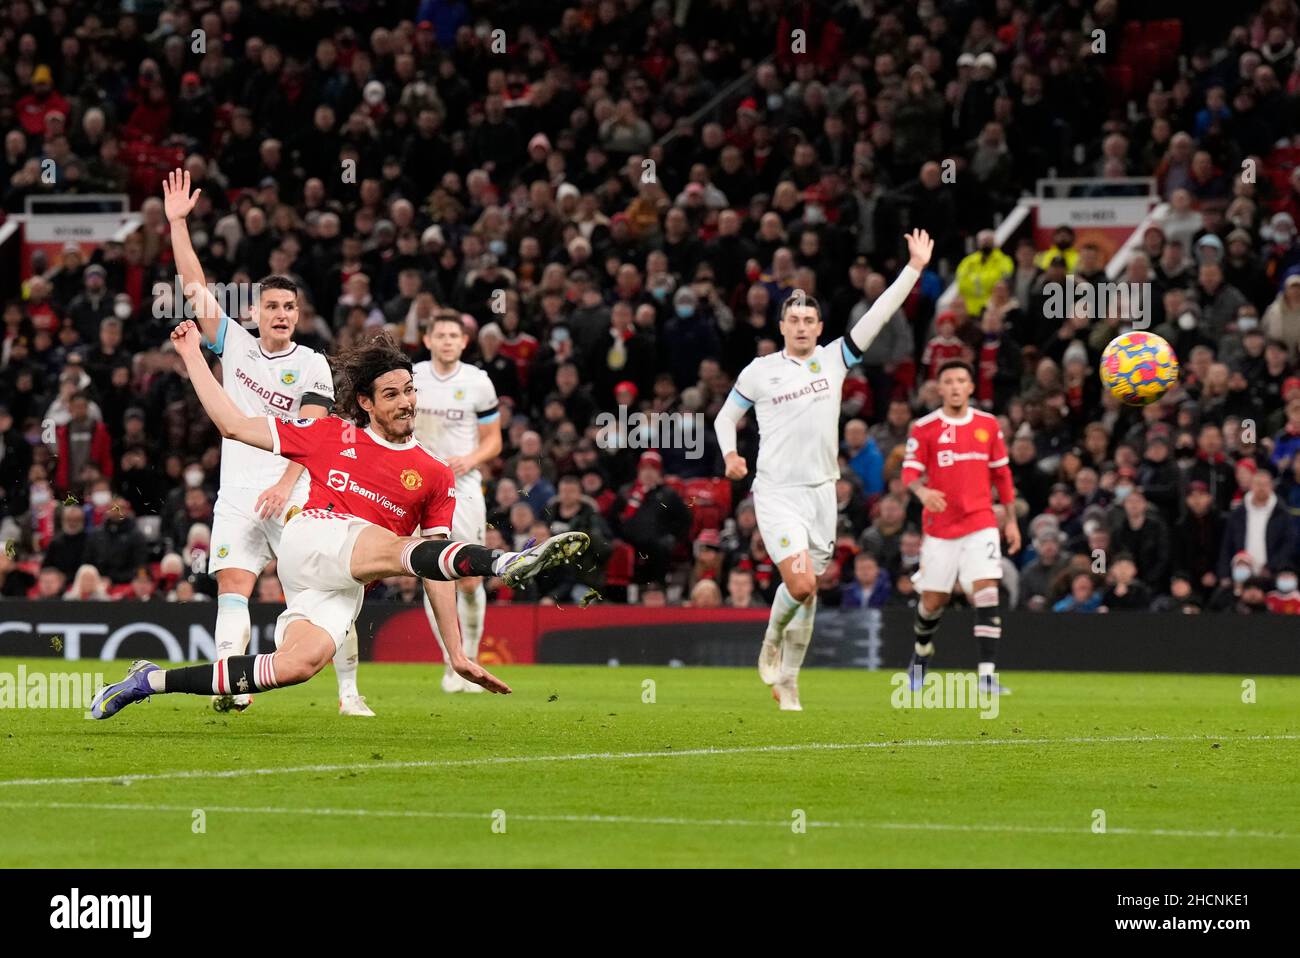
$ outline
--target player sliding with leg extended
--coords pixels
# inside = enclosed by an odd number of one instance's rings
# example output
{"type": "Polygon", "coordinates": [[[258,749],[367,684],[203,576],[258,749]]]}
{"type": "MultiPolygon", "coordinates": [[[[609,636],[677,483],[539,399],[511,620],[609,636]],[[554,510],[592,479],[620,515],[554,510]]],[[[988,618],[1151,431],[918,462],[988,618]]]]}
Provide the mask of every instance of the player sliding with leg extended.
{"type": "Polygon", "coordinates": [[[776,593],[759,660],[759,676],[770,686],[782,710],[801,711],[797,680],[812,635],[817,599],[817,576],[826,568],[833,551],[837,516],[835,485],[838,476],[838,432],[842,385],[847,373],[906,299],[930,258],[934,243],[925,231],[917,230],[906,236],[910,256],[907,266],[846,336],[818,347],[823,325],[819,303],[798,290],[782,305],[780,326],[784,341],[783,350],[754,360],[741,373],[715,421],[715,430],[725,458],[727,478],[737,481],[747,475],[747,463],[736,451],[736,424],[752,408],[755,412],[760,433],[757,473],[753,484],[756,518],[765,547],[779,567],[782,583],[776,593]]]}
{"type": "Polygon", "coordinates": [[[590,542],[585,533],[564,533],[522,552],[504,552],[448,539],[455,503],[456,480],[450,468],[412,438],[416,398],[409,359],[386,336],[364,343],[338,359],[347,382],[341,407],[355,418],[355,425],[336,416],[293,420],[243,414],[217,383],[201,354],[198,327],[186,320],[171,334],[198,396],[224,436],[303,464],[312,480],[307,506],[287,522],[281,542],[279,571],[288,606],[276,622],[276,652],[253,656],[236,654],[212,664],[163,670],[149,662],[134,662],[125,679],[102,689],[91,705],[92,718],[106,719],[132,703],[164,691],[197,694],[251,693],[305,682],[325,667],[344,640],[360,608],[366,583],[395,574],[423,577],[452,666],[460,676],[497,693],[510,693],[510,687],[464,656],[457,622],[453,580],[471,576],[499,575],[512,588],[583,552],[590,542]]]}
{"type": "MultiPolygon", "coordinates": [[[[259,299],[250,312],[261,336],[253,337],[238,322],[230,320],[206,285],[204,273],[190,240],[186,220],[202,191],[190,191],[190,174],[177,169],[163,184],[165,211],[170,224],[174,258],[186,296],[210,350],[221,358],[225,391],[244,414],[314,419],[329,414],[334,404],[334,383],[326,357],[291,340],[299,318],[297,286],[286,277],[268,276],[257,283],[259,299]]],[[[218,580],[216,651],[218,660],[246,651],[250,638],[249,599],[259,574],[278,551],[287,511],[301,506],[307,499],[309,482],[302,466],[230,439],[223,439],[220,484],[211,533],[212,555],[208,570],[218,580]]],[[[357,642],[354,628],[334,659],[339,687],[339,712],[345,715],[373,716],[357,689],[357,642]]],[[[213,705],[218,711],[245,710],[251,702],[251,694],[213,695],[213,705]]]]}
{"type": "Polygon", "coordinates": [[[921,597],[916,609],[914,654],[909,667],[913,691],[921,687],[934,650],[933,637],[954,585],[958,581],[975,608],[980,691],[996,694],[1010,693],[997,681],[995,661],[1001,630],[998,583],[1002,575],[999,531],[991,497],[990,477],[1008,516],[1004,529],[1011,555],[1020,548],[1020,535],[1014,512],[1014,489],[1003,435],[996,417],[970,406],[969,400],[976,387],[972,368],[962,361],[949,361],[940,366],[938,381],[943,407],[914,422],[906,446],[902,477],[904,485],[923,502],[923,537],[920,566],[912,578],[921,597]]]}
{"type": "MultiPolygon", "coordinates": [[[[502,450],[497,394],[485,371],[460,361],[469,339],[458,313],[437,314],[423,336],[433,360],[416,364],[412,374],[417,388],[416,439],[446,462],[456,476],[456,504],[451,533],[453,539],[483,545],[486,533],[486,511],[479,466],[494,459],[502,450]]],[[[457,606],[465,657],[475,662],[484,627],[486,593],[480,576],[457,581],[457,606]]],[[[482,692],[481,686],[463,679],[453,670],[427,593],[424,604],[430,625],[444,655],[445,672],[441,684],[444,692],[482,692]]]]}

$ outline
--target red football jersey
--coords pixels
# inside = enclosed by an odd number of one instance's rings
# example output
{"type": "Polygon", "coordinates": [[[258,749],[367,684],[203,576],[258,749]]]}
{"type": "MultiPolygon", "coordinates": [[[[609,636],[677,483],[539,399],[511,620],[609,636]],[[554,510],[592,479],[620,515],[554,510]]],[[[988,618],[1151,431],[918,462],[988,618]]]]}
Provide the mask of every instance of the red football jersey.
{"type": "Polygon", "coordinates": [[[1001,501],[1009,505],[1015,499],[1004,438],[996,417],[969,406],[965,417],[954,419],[946,416],[941,409],[919,419],[912,426],[906,447],[902,478],[905,487],[924,475],[928,487],[943,492],[947,506],[941,513],[923,512],[923,530],[925,534],[947,539],[960,537],[976,531],[998,525],[992,506],[991,487],[996,483],[1001,501]]]}
{"type": "Polygon", "coordinates": [[[358,517],[407,537],[419,527],[425,535],[450,533],[455,503],[455,477],[451,468],[412,438],[405,444],[390,443],[368,428],[360,428],[335,416],[312,419],[268,418],[272,433],[274,453],[304,465],[312,481],[305,509],[358,517]]]}

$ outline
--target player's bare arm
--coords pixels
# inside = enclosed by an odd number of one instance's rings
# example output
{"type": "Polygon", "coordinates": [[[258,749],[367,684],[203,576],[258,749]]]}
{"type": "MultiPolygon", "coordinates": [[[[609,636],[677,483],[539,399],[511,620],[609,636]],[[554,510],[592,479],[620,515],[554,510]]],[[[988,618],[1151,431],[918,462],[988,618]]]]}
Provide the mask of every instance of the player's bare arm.
{"type": "Polygon", "coordinates": [[[499,694],[511,694],[511,687],[465,656],[459,625],[455,583],[451,581],[437,581],[424,579],[423,584],[430,601],[449,659],[448,663],[457,674],[491,692],[499,694]]]}
{"type": "Polygon", "coordinates": [[[202,332],[209,342],[216,342],[222,320],[222,311],[216,299],[207,288],[203,271],[189,235],[186,219],[196,204],[201,192],[198,188],[191,193],[191,180],[189,172],[178,169],[169,174],[163,185],[165,215],[169,224],[174,258],[185,295],[189,301],[202,332]]]}
{"type": "Polygon", "coordinates": [[[1018,552],[1021,546],[1021,535],[1017,519],[1012,508],[1008,508],[1008,517],[1005,524],[1004,532],[1007,542],[1006,554],[1014,554],[1018,552]]]}
{"type": "Polygon", "coordinates": [[[478,428],[478,445],[471,453],[461,456],[455,456],[448,460],[448,464],[457,478],[461,477],[496,458],[502,452],[502,437],[499,419],[486,423],[481,423],[478,428]]]}
{"type": "Polygon", "coordinates": [[[239,410],[212,373],[202,355],[199,328],[193,321],[185,320],[171,333],[171,340],[183,360],[200,402],[224,438],[230,438],[267,451],[274,451],[274,446],[270,426],[265,416],[249,417],[239,410]]]}
{"type": "Polygon", "coordinates": [[[887,323],[901,307],[918,280],[921,272],[928,264],[932,255],[934,244],[933,240],[925,230],[918,229],[904,235],[910,252],[908,264],[895,280],[877,299],[848,333],[859,352],[867,349],[887,323]]]}

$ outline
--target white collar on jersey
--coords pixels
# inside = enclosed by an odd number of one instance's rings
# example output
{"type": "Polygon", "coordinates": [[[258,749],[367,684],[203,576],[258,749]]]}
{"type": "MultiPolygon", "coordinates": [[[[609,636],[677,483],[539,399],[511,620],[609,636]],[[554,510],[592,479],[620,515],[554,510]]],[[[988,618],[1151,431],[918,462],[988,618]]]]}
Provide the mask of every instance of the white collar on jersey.
{"type": "Polygon", "coordinates": [[[299,344],[291,341],[289,345],[284,349],[280,351],[272,353],[266,351],[263,347],[259,337],[258,344],[258,348],[264,358],[269,359],[275,359],[282,358],[291,354],[297,349],[299,344]]]}
{"type": "Polygon", "coordinates": [[[399,451],[411,449],[416,445],[416,441],[413,435],[405,444],[394,443],[385,439],[376,433],[371,426],[367,426],[364,431],[368,435],[378,444],[389,449],[399,451]]]}
{"type": "Polygon", "coordinates": [[[780,351],[780,355],[785,359],[799,366],[803,366],[807,360],[812,358],[812,355],[802,360],[787,354],[783,347],[780,351]]]}
{"type": "Polygon", "coordinates": [[[942,405],[939,410],[939,416],[944,423],[951,425],[965,425],[972,421],[974,412],[973,408],[968,404],[966,414],[962,417],[955,418],[947,415],[943,412],[942,405]]]}
{"type": "Polygon", "coordinates": [[[434,379],[441,382],[445,382],[455,377],[460,370],[463,363],[458,360],[453,371],[445,376],[438,375],[436,365],[432,359],[429,362],[430,373],[434,379]]]}

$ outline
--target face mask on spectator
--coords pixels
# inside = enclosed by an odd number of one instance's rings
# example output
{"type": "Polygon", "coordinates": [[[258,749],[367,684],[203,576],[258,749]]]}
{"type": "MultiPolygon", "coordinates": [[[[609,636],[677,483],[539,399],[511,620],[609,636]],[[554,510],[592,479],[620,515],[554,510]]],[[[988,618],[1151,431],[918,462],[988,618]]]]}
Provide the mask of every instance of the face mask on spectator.
{"type": "Polygon", "coordinates": [[[665,287],[656,287],[651,289],[652,295],[658,300],[662,301],[666,299],[669,290],[665,287]]]}
{"type": "Polygon", "coordinates": [[[1242,316],[1237,321],[1238,331],[1243,332],[1253,330],[1258,326],[1258,317],[1252,316],[1242,316]]]}
{"type": "Polygon", "coordinates": [[[1177,322],[1180,329],[1187,331],[1193,330],[1196,326],[1196,318],[1194,314],[1190,313],[1185,313],[1180,315],[1177,322]]]}
{"type": "Polygon", "coordinates": [[[779,94],[774,93],[767,96],[767,106],[769,111],[777,111],[781,109],[784,102],[783,97],[779,94]]]}
{"type": "Polygon", "coordinates": [[[37,488],[32,490],[30,497],[30,504],[34,506],[42,506],[48,503],[51,498],[51,494],[49,490],[44,488],[37,488]]]}
{"type": "Polygon", "coordinates": [[[184,478],[187,486],[192,488],[197,487],[202,484],[204,476],[204,471],[197,469],[193,469],[185,471],[184,478]]]}
{"type": "Polygon", "coordinates": [[[1233,568],[1232,573],[1232,578],[1234,582],[1243,583],[1251,577],[1251,572],[1248,566],[1240,565],[1233,568]]]}
{"type": "Polygon", "coordinates": [[[493,240],[488,243],[489,251],[495,256],[500,257],[504,256],[507,251],[507,245],[505,241],[501,240],[493,240]]]}
{"type": "Polygon", "coordinates": [[[806,205],[804,213],[804,222],[810,224],[821,224],[825,222],[825,214],[821,207],[817,205],[806,205]]]}
{"type": "Polygon", "coordinates": [[[123,302],[119,302],[114,305],[113,311],[116,317],[123,320],[127,319],[131,316],[132,309],[129,303],[123,302]]]}
{"type": "Polygon", "coordinates": [[[1297,587],[1297,580],[1295,576],[1280,576],[1277,580],[1277,587],[1280,592],[1287,593],[1295,591],[1297,587]]]}
{"type": "Polygon", "coordinates": [[[686,319],[691,317],[695,311],[694,307],[687,305],[681,305],[676,307],[676,313],[679,318],[686,319]]]}
{"type": "Polygon", "coordinates": [[[1121,502],[1132,492],[1133,488],[1131,485],[1123,485],[1115,487],[1115,498],[1117,502],[1121,502]]]}
{"type": "Polygon", "coordinates": [[[91,501],[94,506],[101,509],[105,508],[111,503],[111,495],[108,491],[102,490],[92,492],[91,501]]]}

